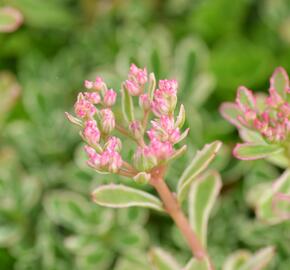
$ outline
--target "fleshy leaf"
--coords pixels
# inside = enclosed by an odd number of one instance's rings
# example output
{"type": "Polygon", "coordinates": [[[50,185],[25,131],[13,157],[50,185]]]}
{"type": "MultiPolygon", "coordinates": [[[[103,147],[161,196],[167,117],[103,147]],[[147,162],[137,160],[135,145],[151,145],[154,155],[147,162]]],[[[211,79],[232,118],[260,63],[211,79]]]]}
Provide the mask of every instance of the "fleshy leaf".
{"type": "Polygon", "coordinates": [[[209,262],[207,260],[203,260],[201,261],[194,258],[190,260],[183,270],[209,270],[211,269],[210,266],[209,262]]]}
{"type": "Polygon", "coordinates": [[[10,7],[4,7],[0,8],[0,32],[12,32],[18,29],[20,25],[21,25],[23,21],[23,17],[21,13],[17,9],[10,7]]]}
{"type": "Polygon", "coordinates": [[[283,150],[282,146],[265,144],[251,143],[245,143],[243,144],[237,144],[233,151],[233,155],[237,158],[243,160],[254,160],[268,157],[275,154],[281,153],[283,150]]]}
{"type": "Polygon", "coordinates": [[[181,268],[174,258],[167,252],[160,248],[155,248],[151,249],[149,254],[151,262],[154,267],[154,269],[159,270],[181,270],[181,268]]]}
{"type": "Polygon", "coordinates": [[[250,90],[243,86],[241,86],[240,88],[239,86],[237,93],[237,97],[236,101],[239,107],[245,110],[248,108],[254,109],[256,105],[256,101],[254,96],[252,92],[250,90]]]}
{"type": "Polygon", "coordinates": [[[185,111],[184,106],[185,105],[181,104],[179,112],[176,120],[175,127],[182,128],[183,125],[185,121],[186,116],[185,115],[185,111]]]}
{"type": "Polygon", "coordinates": [[[239,250],[228,256],[223,266],[222,270],[239,270],[241,266],[242,266],[250,259],[251,255],[251,253],[245,250],[239,250]]]}
{"type": "Polygon", "coordinates": [[[238,116],[242,114],[241,113],[238,107],[235,103],[228,102],[224,102],[220,107],[220,112],[224,119],[225,119],[229,122],[234,125],[238,128],[241,127],[241,124],[238,119],[238,116]]]}
{"type": "Polygon", "coordinates": [[[129,123],[133,121],[134,119],[134,108],[132,98],[129,94],[125,87],[122,87],[122,91],[121,89],[122,95],[122,111],[124,119],[129,123]]]}
{"type": "Polygon", "coordinates": [[[99,187],[93,191],[92,196],[94,202],[98,204],[103,206],[115,208],[134,207],[134,206],[151,208],[159,211],[163,211],[162,203],[159,199],[152,195],[143,191],[122,185],[110,184],[112,185],[104,185],[99,187]]]}
{"type": "Polygon", "coordinates": [[[194,182],[191,186],[189,194],[189,215],[190,223],[193,229],[196,233],[203,246],[206,246],[207,236],[207,228],[209,216],[212,209],[215,203],[220,190],[222,185],[220,177],[218,173],[212,171],[202,176],[194,182]]]}
{"type": "Polygon", "coordinates": [[[277,194],[288,194],[289,196],[290,190],[290,170],[286,170],[275,182],[272,188],[269,188],[258,201],[256,207],[256,213],[259,218],[268,223],[273,224],[278,223],[286,219],[282,216],[279,216],[279,210],[278,206],[279,197],[277,197],[277,194]],[[276,201],[273,200],[275,199],[276,201]]]}
{"type": "Polygon", "coordinates": [[[178,200],[181,202],[185,197],[186,196],[190,186],[194,179],[203,171],[204,171],[213,159],[220,148],[222,144],[220,141],[216,141],[212,143],[205,145],[202,150],[198,151],[190,164],[185,170],[180,178],[178,183],[177,192],[178,200]]]}
{"type": "Polygon", "coordinates": [[[273,247],[271,246],[264,248],[255,253],[243,266],[238,269],[239,270],[261,270],[265,268],[269,263],[272,259],[274,255],[275,251],[273,247]]]}
{"type": "Polygon", "coordinates": [[[289,85],[289,80],[286,70],[281,67],[277,67],[279,68],[276,68],[270,79],[270,88],[272,88],[276,90],[280,96],[286,98],[286,94],[290,92],[289,85]]]}

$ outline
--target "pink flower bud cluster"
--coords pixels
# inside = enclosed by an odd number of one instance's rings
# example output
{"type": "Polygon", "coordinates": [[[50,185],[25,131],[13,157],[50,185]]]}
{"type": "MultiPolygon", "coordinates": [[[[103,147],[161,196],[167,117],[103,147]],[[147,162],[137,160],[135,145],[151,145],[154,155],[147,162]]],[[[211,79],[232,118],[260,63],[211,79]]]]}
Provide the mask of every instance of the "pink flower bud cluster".
{"type": "MultiPolygon", "coordinates": [[[[159,88],[154,91],[153,99],[151,103],[147,105],[150,101],[148,94],[144,94],[140,96],[139,101],[141,108],[148,107],[150,106],[151,110],[156,117],[155,119],[151,121],[151,127],[147,132],[149,140],[149,144],[138,148],[134,156],[134,160],[137,168],[146,171],[167,160],[175,153],[174,145],[180,141],[181,137],[180,129],[175,124],[174,115],[177,99],[177,89],[178,85],[175,80],[159,80],[159,88]]],[[[187,130],[185,135],[187,134],[188,130],[187,130]]]]}
{"type": "Polygon", "coordinates": [[[147,72],[146,68],[142,69],[138,68],[136,65],[132,64],[129,72],[128,78],[125,82],[125,86],[128,91],[130,95],[134,96],[138,96],[142,94],[144,90],[144,87],[148,79],[147,72]]]}
{"type": "Polygon", "coordinates": [[[111,89],[107,89],[106,85],[100,77],[97,77],[94,82],[86,80],[84,83],[85,88],[91,92],[87,92],[79,93],[77,100],[74,106],[76,116],[80,118],[79,120],[75,119],[73,116],[69,115],[69,119],[74,123],[79,123],[82,127],[81,136],[87,144],[85,150],[89,158],[88,165],[99,171],[111,172],[116,173],[121,167],[123,162],[119,152],[121,149],[121,141],[116,137],[108,135],[115,129],[115,119],[114,114],[111,108],[116,102],[117,93],[111,89]]]}
{"type": "Polygon", "coordinates": [[[100,153],[96,153],[98,152],[92,147],[86,145],[85,150],[87,154],[89,159],[87,162],[89,166],[99,171],[107,171],[112,173],[116,173],[122,165],[122,160],[121,156],[117,150],[120,150],[120,146],[117,146],[116,143],[119,144],[118,138],[114,137],[111,137],[107,143],[104,150],[100,153]]]}
{"type": "Polygon", "coordinates": [[[268,142],[282,142],[289,139],[290,125],[289,116],[290,118],[290,105],[288,101],[290,92],[288,75],[285,70],[281,68],[277,68],[270,79],[270,84],[269,95],[265,98],[260,97],[259,95],[255,95],[249,90],[244,87],[239,87],[236,100],[236,105],[239,111],[239,114],[237,118],[240,124],[245,127],[259,132],[268,142]],[[281,82],[279,85],[277,82],[278,78],[281,82]],[[258,99],[262,100],[262,102],[258,102],[258,99]]]}
{"type": "Polygon", "coordinates": [[[124,121],[128,126],[123,126],[121,122],[117,124],[111,107],[115,104],[117,95],[115,91],[111,89],[107,89],[105,82],[99,77],[94,81],[85,81],[84,85],[88,92],[80,93],[74,107],[77,118],[67,114],[69,120],[82,128],[81,135],[84,140],[87,144],[85,148],[88,158],[88,165],[98,171],[116,173],[133,178],[141,172],[145,172],[150,175],[150,171],[159,165],[164,164],[177,153],[174,146],[187,136],[188,129],[181,134],[180,129],[184,123],[185,115],[183,106],[181,106],[179,114],[176,121],[174,114],[177,101],[177,91],[178,85],[176,80],[160,80],[158,84],[158,89],[155,89],[155,77],[152,72],[148,77],[146,68],[141,69],[132,63],[129,71],[128,78],[122,85],[122,91],[127,91],[127,98],[122,100],[124,121]],[[110,134],[115,130],[120,132],[125,136],[132,138],[137,145],[133,158],[133,164],[123,161],[120,153],[122,146],[120,139],[110,134]],[[140,119],[135,119],[134,109],[131,104],[135,104],[132,100],[134,96],[138,96],[139,106],[144,117],[140,119]],[[148,122],[152,125],[147,129],[148,122]]]}
{"type": "Polygon", "coordinates": [[[159,87],[154,93],[154,97],[151,107],[152,105],[152,110],[154,114],[158,117],[162,116],[163,115],[171,115],[174,111],[176,106],[177,100],[177,89],[178,85],[176,80],[160,80],[159,83],[159,87]]]}

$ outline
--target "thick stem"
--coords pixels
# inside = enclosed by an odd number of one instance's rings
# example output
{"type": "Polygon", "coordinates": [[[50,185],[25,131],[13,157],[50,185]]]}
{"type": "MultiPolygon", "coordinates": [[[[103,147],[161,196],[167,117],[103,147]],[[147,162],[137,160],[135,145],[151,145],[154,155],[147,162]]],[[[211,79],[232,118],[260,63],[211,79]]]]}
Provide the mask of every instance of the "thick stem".
{"type": "Polygon", "coordinates": [[[208,259],[210,266],[210,270],[214,270],[214,268],[205,249],[203,247],[195,233],[190,226],[189,222],[184,214],[181,209],[175,197],[169,189],[162,177],[153,177],[149,183],[155,188],[159,195],[164,205],[165,209],[174,221],[177,226],[183,235],[189,246],[191,250],[194,257],[199,260],[208,259]]]}

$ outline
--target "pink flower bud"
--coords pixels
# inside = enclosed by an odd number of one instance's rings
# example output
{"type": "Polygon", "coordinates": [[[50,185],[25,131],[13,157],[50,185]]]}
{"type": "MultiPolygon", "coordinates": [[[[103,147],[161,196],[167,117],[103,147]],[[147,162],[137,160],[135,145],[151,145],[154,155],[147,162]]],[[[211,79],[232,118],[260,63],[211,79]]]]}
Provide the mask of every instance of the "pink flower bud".
{"type": "Polygon", "coordinates": [[[101,99],[100,95],[98,94],[100,93],[92,92],[86,92],[85,91],[84,96],[89,102],[93,104],[96,104],[100,103],[101,99]]]}
{"type": "Polygon", "coordinates": [[[177,100],[177,95],[176,97],[177,89],[177,84],[175,80],[161,80],[163,81],[159,81],[159,86],[161,86],[160,88],[155,90],[154,95],[153,101],[151,107],[154,114],[159,117],[162,115],[167,115],[172,114],[176,106],[177,100]]]}
{"type": "Polygon", "coordinates": [[[100,123],[102,132],[105,132],[103,133],[108,134],[112,132],[112,131],[115,127],[115,120],[113,112],[112,113],[111,109],[104,109],[100,110],[100,123]]]}
{"type": "Polygon", "coordinates": [[[146,68],[142,69],[138,68],[135,64],[132,64],[130,67],[129,77],[134,79],[138,84],[143,85],[147,82],[148,79],[147,72],[146,68]]]}
{"type": "Polygon", "coordinates": [[[92,117],[96,112],[97,111],[94,105],[87,100],[82,93],[79,93],[77,100],[74,106],[75,112],[77,116],[81,118],[88,117],[92,117]]]}
{"type": "Polygon", "coordinates": [[[102,78],[100,77],[96,77],[94,84],[93,82],[94,89],[98,91],[101,90],[102,90],[102,89],[105,84],[102,78]]]}
{"type": "Polygon", "coordinates": [[[177,93],[178,84],[176,80],[160,80],[158,86],[159,84],[159,90],[166,93],[166,94],[171,95],[176,95],[177,93]]]}
{"type": "Polygon", "coordinates": [[[144,111],[148,111],[150,109],[151,105],[151,104],[148,94],[143,94],[139,96],[139,105],[144,111]]]}
{"type": "Polygon", "coordinates": [[[134,155],[133,159],[134,165],[138,170],[143,171],[147,171],[151,169],[155,166],[157,165],[157,159],[154,152],[151,150],[153,149],[148,146],[144,146],[146,147],[138,147],[137,150],[134,155]]]}
{"type": "Polygon", "coordinates": [[[130,95],[135,96],[137,96],[141,94],[142,93],[142,89],[140,87],[136,82],[128,80],[125,81],[125,86],[130,95]]]}
{"type": "Polygon", "coordinates": [[[112,173],[116,173],[120,168],[121,167],[123,162],[121,157],[119,153],[114,151],[110,151],[109,155],[110,157],[110,161],[108,165],[108,171],[112,173]]]}
{"type": "Polygon", "coordinates": [[[100,168],[101,161],[101,157],[95,150],[95,149],[89,146],[85,145],[84,149],[89,159],[87,162],[88,165],[93,168],[99,170],[100,168]]]}
{"type": "Polygon", "coordinates": [[[151,141],[152,140],[156,139],[162,142],[168,141],[171,143],[177,143],[180,138],[180,132],[179,128],[175,128],[174,118],[166,115],[162,115],[159,120],[151,121],[152,125],[152,129],[150,129],[147,133],[151,141]]]}
{"type": "Polygon", "coordinates": [[[92,89],[94,85],[94,83],[92,81],[86,80],[85,79],[84,84],[85,88],[90,89],[92,89]]]}
{"type": "Polygon", "coordinates": [[[97,126],[97,124],[95,120],[88,120],[90,121],[86,121],[85,126],[83,133],[84,138],[85,138],[88,143],[88,144],[92,145],[96,145],[99,143],[100,139],[100,132],[97,126]]]}
{"type": "Polygon", "coordinates": [[[122,147],[122,144],[120,139],[114,136],[111,136],[108,140],[105,145],[105,149],[107,150],[120,152],[122,147]]]}
{"type": "Polygon", "coordinates": [[[156,139],[152,140],[151,139],[150,145],[151,151],[153,151],[155,156],[156,156],[159,161],[168,159],[174,152],[173,145],[168,141],[162,142],[156,139]]]}
{"type": "Polygon", "coordinates": [[[132,122],[131,122],[129,126],[129,128],[131,132],[134,136],[136,138],[142,138],[143,136],[143,128],[141,123],[139,123],[141,122],[137,120],[132,122]]]}
{"type": "Polygon", "coordinates": [[[110,89],[106,91],[104,97],[104,102],[105,106],[106,106],[110,107],[114,105],[116,101],[117,94],[114,90],[110,89]]]}

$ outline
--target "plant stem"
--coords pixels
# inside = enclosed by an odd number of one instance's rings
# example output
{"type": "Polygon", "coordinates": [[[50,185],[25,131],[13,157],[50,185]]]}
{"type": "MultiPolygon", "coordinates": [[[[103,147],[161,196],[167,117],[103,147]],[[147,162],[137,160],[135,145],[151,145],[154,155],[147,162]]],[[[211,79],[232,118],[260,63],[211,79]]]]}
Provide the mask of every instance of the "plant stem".
{"type": "Polygon", "coordinates": [[[207,259],[210,265],[210,270],[214,270],[214,268],[205,249],[204,249],[197,236],[191,227],[188,220],[182,211],[175,197],[167,185],[163,178],[163,172],[158,170],[152,173],[152,177],[150,183],[154,187],[158,193],[164,205],[165,209],[174,221],[177,226],[187,242],[191,250],[194,257],[199,260],[207,259]]]}

